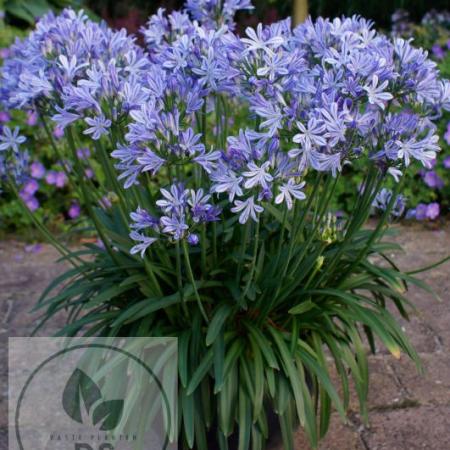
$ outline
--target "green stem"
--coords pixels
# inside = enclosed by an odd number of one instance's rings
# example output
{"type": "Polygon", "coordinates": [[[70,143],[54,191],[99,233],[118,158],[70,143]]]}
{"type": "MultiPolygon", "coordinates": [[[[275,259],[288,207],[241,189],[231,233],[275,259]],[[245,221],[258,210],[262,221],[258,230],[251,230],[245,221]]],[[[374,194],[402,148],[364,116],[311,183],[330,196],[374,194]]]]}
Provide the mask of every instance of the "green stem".
{"type": "Polygon", "coordinates": [[[209,320],[207,315],[205,311],[200,297],[197,288],[192,269],[190,261],[188,245],[186,241],[187,240],[183,240],[183,248],[185,259],[186,266],[188,274],[190,281],[192,284],[197,302],[201,313],[206,322],[209,323],[209,320]]]}
{"type": "Polygon", "coordinates": [[[286,205],[284,205],[284,209],[282,223],[280,235],[278,244],[277,249],[277,254],[276,261],[273,267],[273,271],[276,271],[277,267],[278,267],[281,256],[281,252],[282,246],[284,239],[284,234],[286,226],[288,214],[288,209],[286,205]]]}
{"type": "Polygon", "coordinates": [[[340,280],[343,280],[348,274],[352,272],[355,267],[360,263],[362,259],[366,257],[376,239],[378,239],[382,233],[382,231],[396,202],[397,196],[403,184],[404,178],[402,178],[401,182],[397,183],[393,191],[389,202],[386,208],[378,222],[377,226],[370,236],[364,247],[361,249],[357,256],[350,265],[348,269],[341,275],[340,280]]]}
{"type": "Polygon", "coordinates": [[[206,236],[206,225],[204,222],[201,226],[201,259],[202,275],[206,277],[206,247],[207,243],[206,236]]]}
{"type": "Polygon", "coordinates": [[[180,245],[179,241],[176,241],[176,265],[177,283],[179,295],[183,310],[186,317],[189,317],[189,315],[185,301],[182,281],[181,264],[181,256],[180,245]]]}
{"type": "Polygon", "coordinates": [[[100,141],[95,141],[94,145],[101,159],[104,168],[106,172],[106,184],[109,190],[115,192],[119,199],[119,210],[124,224],[127,229],[129,228],[128,214],[127,216],[128,209],[123,191],[121,186],[117,179],[117,177],[108,155],[104,147],[100,141]]]}
{"type": "Polygon", "coordinates": [[[377,169],[372,165],[369,170],[364,185],[365,187],[362,195],[358,200],[357,205],[353,214],[352,219],[347,226],[343,240],[340,244],[338,249],[327,265],[327,270],[322,273],[319,277],[316,284],[318,286],[325,278],[333,274],[334,269],[347,249],[356,231],[358,231],[367,219],[370,212],[370,206],[381,182],[381,178],[377,180],[377,169]]]}
{"type": "Polygon", "coordinates": [[[249,229],[251,225],[248,221],[244,226],[244,232],[243,239],[241,244],[241,248],[236,275],[236,284],[239,286],[240,281],[242,273],[242,267],[243,267],[246,250],[247,242],[248,241],[249,229]]]}
{"type": "Polygon", "coordinates": [[[306,223],[306,219],[309,213],[312,204],[319,191],[319,186],[322,179],[322,174],[317,175],[317,176],[313,186],[313,189],[307,201],[306,206],[300,219],[297,217],[299,213],[299,203],[297,200],[295,204],[294,215],[294,223],[292,224],[290,244],[289,243],[288,255],[286,259],[277,289],[273,298],[275,299],[279,293],[284,279],[286,275],[291,261],[295,243],[297,242],[298,238],[303,232],[304,227],[306,223]]]}
{"type": "Polygon", "coordinates": [[[259,220],[256,224],[255,239],[253,255],[250,272],[248,280],[244,290],[240,297],[239,303],[241,303],[245,298],[247,294],[253,280],[254,272],[255,272],[259,243],[259,238],[260,224],[259,220]]]}
{"type": "Polygon", "coordinates": [[[76,153],[75,145],[71,129],[66,127],[66,135],[74,160],[76,169],[78,172],[78,176],[83,197],[90,217],[93,221],[96,229],[108,253],[115,263],[120,267],[120,262],[102,228],[102,226],[97,217],[94,211],[88,189],[87,189],[84,176],[83,175],[82,167],[76,153]]]}
{"type": "Polygon", "coordinates": [[[216,267],[217,267],[217,258],[218,260],[217,253],[217,223],[215,222],[212,223],[213,239],[212,238],[213,246],[213,266],[216,267]]]}

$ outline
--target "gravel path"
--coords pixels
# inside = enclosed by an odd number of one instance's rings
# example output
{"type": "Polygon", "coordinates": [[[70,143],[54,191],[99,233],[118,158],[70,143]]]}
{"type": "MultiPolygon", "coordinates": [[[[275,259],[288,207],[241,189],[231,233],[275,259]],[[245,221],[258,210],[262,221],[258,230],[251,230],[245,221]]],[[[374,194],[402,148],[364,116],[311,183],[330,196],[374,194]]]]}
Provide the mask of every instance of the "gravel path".
{"type": "MultiPolygon", "coordinates": [[[[329,433],[320,445],[320,450],[413,450],[417,449],[450,450],[450,263],[420,276],[433,286],[442,299],[441,303],[436,302],[430,295],[414,287],[410,289],[409,297],[419,309],[419,313],[409,322],[403,322],[406,331],[421,356],[425,369],[425,375],[418,375],[413,364],[403,356],[398,361],[384,351],[370,358],[371,373],[370,400],[370,427],[364,427],[357,412],[356,402],[351,404],[348,424],[343,424],[338,417],[333,415],[329,433]]],[[[38,314],[30,312],[40,294],[51,280],[65,269],[65,265],[54,263],[58,256],[54,250],[44,244],[38,253],[14,241],[0,242],[0,443],[0,449],[6,449],[7,405],[7,338],[13,336],[29,336],[36,324],[38,314]]],[[[398,227],[398,235],[394,239],[403,245],[405,252],[394,256],[400,267],[409,270],[427,265],[446,256],[450,248],[450,227],[438,230],[433,230],[415,227],[398,227]]],[[[62,315],[37,333],[42,336],[50,336],[65,321],[62,315]]],[[[300,429],[296,434],[296,449],[305,450],[309,448],[300,429]]]]}

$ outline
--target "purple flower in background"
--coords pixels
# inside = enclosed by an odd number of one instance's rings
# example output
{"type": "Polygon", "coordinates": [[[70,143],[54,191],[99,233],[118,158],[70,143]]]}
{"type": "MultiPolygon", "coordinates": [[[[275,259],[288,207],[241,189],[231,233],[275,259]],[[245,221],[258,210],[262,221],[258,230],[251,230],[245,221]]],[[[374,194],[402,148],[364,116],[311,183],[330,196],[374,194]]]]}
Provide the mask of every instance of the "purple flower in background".
{"type": "Polygon", "coordinates": [[[52,133],[55,138],[58,139],[62,138],[64,135],[64,129],[60,126],[56,126],[53,131],[53,133],[52,133]]]}
{"type": "Polygon", "coordinates": [[[7,48],[1,48],[0,51],[0,59],[5,59],[9,57],[10,55],[10,50],[7,48]]]}
{"type": "Polygon", "coordinates": [[[31,196],[35,194],[38,191],[39,187],[39,183],[34,179],[29,179],[25,184],[22,189],[22,192],[26,195],[31,196]]]}
{"type": "Polygon", "coordinates": [[[427,205],[422,203],[420,203],[416,206],[415,211],[415,218],[420,221],[425,220],[427,216],[427,205]]]}
{"type": "Polygon", "coordinates": [[[85,171],[85,175],[88,179],[92,179],[94,177],[94,173],[92,169],[91,168],[87,168],[85,171]]]}
{"type": "Polygon", "coordinates": [[[416,209],[409,209],[406,213],[405,217],[407,220],[411,220],[416,218],[416,209]]]}
{"type": "Polygon", "coordinates": [[[68,215],[71,219],[75,219],[79,217],[81,210],[80,205],[77,203],[72,203],[68,211],[68,215]]]}
{"type": "Polygon", "coordinates": [[[26,137],[19,135],[19,127],[15,127],[13,131],[6,125],[3,129],[3,133],[0,137],[0,151],[6,150],[10,147],[16,154],[19,151],[18,146],[26,141],[26,137]]]}
{"type": "Polygon", "coordinates": [[[432,202],[434,203],[431,203],[427,206],[426,217],[427,218],[431,220],[434,220],[438,218],[440,214],[440,205],[436,202],[432,202]]]}
{"type": "Polygon", "coordinates": [[[10,114],[6,111],[0,111],[0,123],[6,123],[10,121],[11,119],[11,118],[10,114]]]}
{"type": "Polygon", "coordinates": [[[27,119],[26,121],[27,125],[32,126],[36,125],[38,120],[38,115],[36,111],[32,110],[31,111],[27,111],[27,119]]]}
{"type": "Polygon", "coordinates": [[[82,160],[87,159],[90,157],[90,152],[89,148],[85,147],[83,148],[81,148],[77,149],[77,154],[78,158],[82,160]]]}
{"type": "Polygon", "coordinates": [[[447,125],[447,129],[444,135],[444,138],[448,145],[450,145],[450,121],[447,125]]]}
{"type": "Polygon", "coordinates": [[[442,189],[444,186],[444,182],[434,170],[430,171],[427,171],[424,176],[423,179],[426,185],[429,187],[438,189],[442,189]]]}
{"type": "Polygon", "coordinates": [[[32,196],[28,198],[25,201],[26,206],[30,209],[31,212],[36,211],[39,207],[40,206],[39,202],[36,197],[32,196]]]}
{"type": "Polygon", "coordinates": [[[19,195],[23,200],[28,209],[33,212],[37,210],[40,206],[39,202],[35,196],[26,194],[27,193],[21,192],[19,195]]]}
{"type": "Polygon", "coordinates": [[[444,168],[449,169],[450,169],[450,156],[448,156],[444,159],[443,164],[444,168]]]}
{"type": "Polygon", "coordinates": [[[41,252],[43,248],[42,246],[43,245],[38,243],[36,244],[25,245],[24,249],[25,253],[30,253],[37,254],[41,252]]]}
{"type": "Polygon", "coordinates": [[[66,174],[63,172],[57,172],[55,185],[57,186],[55,187],[61,188],[65,186],[68,180],[66,174]]]}
{"type": "Polygon", "coordinates": [[[59,188],[60,188],[64,187],[67,182],[67,178],[65,174],[65,173],[52,170],[48,171],[45,179],[48,185],[54,185],[59,188]]]}
{"type": "Polygon", "coordinates": [[[445,55],[445,51],[444,50],[439,44],[436,44],[432,46],[432,52],[434,57],[438,59],[444,59],[445,55]]]}
{"type": "Polygon", "coordinates": [[[45,181],[50,185],[54,185],[56,184],[56,180],[57,172],[52,170],[51,170],[46,173],[45,181]]]}
{"type": "Polygon", "coordinates": [[[36,179],[41,179],[45,176],[45,172],[46,172],[45,168],[41,162],[36,161],[31,164],[30,168],[31,176],[36,179]]]}

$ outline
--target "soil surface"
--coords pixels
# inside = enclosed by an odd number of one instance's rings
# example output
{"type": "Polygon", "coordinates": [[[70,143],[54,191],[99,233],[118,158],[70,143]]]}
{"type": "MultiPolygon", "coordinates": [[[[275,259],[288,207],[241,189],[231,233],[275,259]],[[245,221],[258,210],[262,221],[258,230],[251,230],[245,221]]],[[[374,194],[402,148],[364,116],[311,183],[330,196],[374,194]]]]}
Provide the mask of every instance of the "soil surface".
{"type": "MultiPolygon", "coordinates": [[[[408,322],[402,320],[403,327],[422,358],[425,371],[423,375],[418,374],[413,364],[404,355],[398,360],[382,349],[370,359],[371,384],[369,397],[370,411],[370,426],[364,426],[358,413],[356,397],[351,404],[347,424],[343,423],[337,415],[333,415],[329,432],[320,445],[320,450],[413,450],[417,449],[450,450],[450,262],[419,276],[433,287],[443,302],[438,302],[429,294],[413,286],[409,290],[409,299],[418,307],[418,313],[408,322]]],[[[7,449],[7,338],[15,336],[30,336],[37,323],[40,314],[31,310],[49,282],[68,267],[56,261],[59,255],[49,246],[32,247],[13,241],[2,241],[0,248],[0,450],[7,449]]],[[[409,227],[399,226],[394,240],[403,245],[404,252],[393,255],[401,269],[410,270],[428,265],[448,255],[450,248],[450,226],[434,230],[416,226],[409,227]]],[[[37,336],[52,336],[64,322],[64,313],[39,330],[37,336]]],[[[295,437],[297,450],[309,450],[303,431],[298,430],[295,437]]]]}

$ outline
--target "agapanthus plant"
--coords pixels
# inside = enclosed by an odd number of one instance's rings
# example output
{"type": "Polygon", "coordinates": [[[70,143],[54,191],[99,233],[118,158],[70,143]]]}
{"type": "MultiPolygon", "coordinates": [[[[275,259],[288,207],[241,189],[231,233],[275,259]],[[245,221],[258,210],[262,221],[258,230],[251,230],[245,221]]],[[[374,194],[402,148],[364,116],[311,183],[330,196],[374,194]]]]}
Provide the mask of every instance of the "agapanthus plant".
{"type": "Polygon", "coordinates": [[[450,104],[450,83],[441,80],[435,64],[409,41],[378,35],[371,23],[359,17],[310,20],[292,30],[290,20],[246,30],[243,37],[234,34],[231,19],[234,10],[251,6],[246,2],[189,1],[185,10],[167,15],[160,9],[143,31],[147,47],[142,49],[122,31],[114,32],[68,9],[60,17],[46,16],[27,39],[14,45],[3,72],[2,96],[10,106],[34,104],[45,124],[52,120],[65,130],[65,144],[55,144],[55,150],[72,157],[69,174],[101,242],[74,253],[46,234],[74,267],[50,286],[62,285],[55,297],[46,291],[39,303],[46,321],[62,308],[70,309],[69,322],[60,335],[175,336],[179,339],[180,444],[185,448],[228,448],[229,437],[236,432],[240,449],[262,449],[270,433],[267,420],[272,410],[279,418],[285,449],[293,448],[292,430],[298,421],[305,429],[314,447],[326,432],[332,407],[344,417],[349,403],[349,379],[353,380],[364,417],[368,385],[366,342],[375,352],[377,338],[397,358],[402,350],[417,361],[417,355],[387,305],[391,301],[403,317],[408,317],[407,283],[423,284],[409,274],[401,272],[386,253],[399,247],[382,240],[386,222],[405,208],[401,194],[402,176],[414,160],[429,168],[439,149],[434,119],[450,104]],[[350,216],[343,221],[329,211],[345,165],[359,166],[364,180],[350,216]],[[92,137],[92,153],[104,170],[98,188],[92,185],[77,149],[84,135],[92,137]],[[375,230],[362,228],[374,207],[384,210],[375,230]],[[328,357],[332,357],[341,385],[342,398],[330,380],[328,357]],[[397,183],[393,193],[383,189],[391,178],[397,183]]]}

